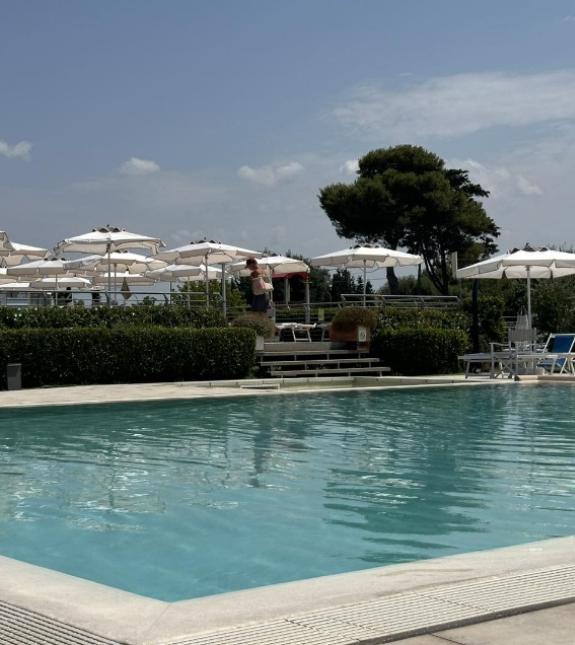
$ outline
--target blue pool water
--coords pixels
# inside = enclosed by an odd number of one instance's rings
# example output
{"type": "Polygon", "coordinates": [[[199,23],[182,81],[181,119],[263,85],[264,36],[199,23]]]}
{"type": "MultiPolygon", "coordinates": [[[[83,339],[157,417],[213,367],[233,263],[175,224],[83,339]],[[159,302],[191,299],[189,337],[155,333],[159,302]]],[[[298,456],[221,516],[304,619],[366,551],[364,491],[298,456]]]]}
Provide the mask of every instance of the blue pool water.
{"type": "Polygon", "coordinates": [[[177,600],[260,585],[513,544],[575,533],[575,390],[568,386],[552,386],[436,389],[281,396],[1,411],[0,416],[0,554],[164,600],[177,600]]]}

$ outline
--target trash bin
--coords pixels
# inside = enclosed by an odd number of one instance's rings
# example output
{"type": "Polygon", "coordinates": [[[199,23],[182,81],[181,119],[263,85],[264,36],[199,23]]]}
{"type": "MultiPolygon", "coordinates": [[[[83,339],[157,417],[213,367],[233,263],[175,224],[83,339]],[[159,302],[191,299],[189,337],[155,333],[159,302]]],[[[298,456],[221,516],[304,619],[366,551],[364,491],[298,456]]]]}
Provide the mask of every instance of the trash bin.
{"type": "Polygon", "coordinates": [[[13,363],[11,364],[7,364],[7,390],[14,390],[21,389],[22,385],[22,363],[13,363]]]}

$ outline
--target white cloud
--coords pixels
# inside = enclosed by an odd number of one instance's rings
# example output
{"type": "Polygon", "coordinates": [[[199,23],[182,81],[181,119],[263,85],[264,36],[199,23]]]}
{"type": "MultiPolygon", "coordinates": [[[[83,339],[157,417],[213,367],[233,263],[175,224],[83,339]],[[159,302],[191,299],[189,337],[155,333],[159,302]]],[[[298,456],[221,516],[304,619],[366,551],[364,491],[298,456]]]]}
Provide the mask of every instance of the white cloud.
{"type": "Polygon", "coordinates": [[[378,135],[393,141],[410,140],[433,137],[454,137],[472,133],[495,126],[522,126],[539,123],[575,119],[575,71],[567,70],[558,72],[518,75],[503,73],[470,73],[434,78],[418,84],[413,84],[402,90],[387,90],[372,85],[359,88],[347,103],[334,109],[332,114],[343,124],[371,135],[378,135]]]}
{"type": "Polygon", "coordinates": [[[543,190],[538,186],[530,181],[522,175],[517,175],[517,187],[522,194],[529,195],[543,195],[543,190]]]}
{"type": "Polygon", "coordinates": [[[160,167],[155,161],[142,159],[136,157],[132,157],[121,165],[119,169],[120,174],[133,176],[146,175],[158,172],[160,171],[160,167]]]}
{"type": "Polygon", "coordinates": [[[245,180],[258,184],[270,186],[283,182],[303,172],[304,166],[300,163],[296,161],[292,161],[284,164],[269,164],[255,168],[247,165],[242,166],[238,170],[238,176],[245,180]]]}
{"type": "Polygon", "coordinates": [[[495,200],[506,198],[522,196],[543,196],[543,190],[536,183],[524,176],[520,170],[500,165],[486,165],[472,159],[459,160],[453,159],[446,164],[450,167],[456,167],[469,171],[470,179],[480,184],[484,188],[490,192],[490,199],[495,200]]]}
{"type": "Polygon", "coordinates": [[[563,18],[563,22],[575,22],[575,15],[567,15],[563,18]]]}
{"type": "Polygon", "coordinates": [[[357,159],[353,159],[351,160],[347,160],[344,164],[340,166],[340,173],[350,176],[354,176],[358,173],[359,169],[359,164],[357,159]]]}
{"type": "Polygon", "coordinates": [[[29,154],[32,148],[32,144],[27,141],[21,141],[13,145],[8,144],[6,141],[0,139],[0,155],[4,156],[8,158],[14,158],[27,159],[29,158],[29,154]]]}

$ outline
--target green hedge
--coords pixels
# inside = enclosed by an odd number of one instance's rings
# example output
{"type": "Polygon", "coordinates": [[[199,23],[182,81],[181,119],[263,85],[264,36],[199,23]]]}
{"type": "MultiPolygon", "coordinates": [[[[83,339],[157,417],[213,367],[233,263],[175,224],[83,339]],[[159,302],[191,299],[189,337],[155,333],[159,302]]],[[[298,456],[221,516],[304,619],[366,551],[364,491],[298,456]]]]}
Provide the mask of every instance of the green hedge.
{"type": "Polygon", "coordinates": [[[123,307],[109,307],[105,306],[93,307],[73,306],[64,308],[56,307],[45,307],[16,309],[11,307],[0,307],[0,328],[28,328],[111,327],[131,325],[142,326],[157,325],[166,327],[190,326],[195,328],[216,327],[224,327],[225,321],[220,310],[203,308],[193,309],[178,305],[135,305],[123,307]]]}
{"type": "Polygon", "coordinates": [[[187,328],[126,327],[120,328],[22,329],[0,331],[0,387],[6,388],[6,363],[22,363],[23,387],[105,383],[122,383],[241,378],[247,374],[254,363],[255,335],[252,330],[227,328],[195,330],[187,328]]]}
{"type": "Polygon", "coordinates": [[[379,330],[372,342],[372,353],[381,358],[385,365],[390,367],[394,373],[406,375],[418,375],[452,373],[460,371],[457,356],[462,354],[467,350],[469,343],[469,337],[465,331],[458,329],[447,329],[427,327],[417,328],[386,328],[379,330]]]}
{"type": "Polygon", "coordinates": [[[470,323],[470,316],[460,309],[456,308],[443,309],[421,308],[403,308],[385,307],[380,309],[379,320],[379,326],[387,328],[428,328],[459,329],[468,330],[470,323]]]}

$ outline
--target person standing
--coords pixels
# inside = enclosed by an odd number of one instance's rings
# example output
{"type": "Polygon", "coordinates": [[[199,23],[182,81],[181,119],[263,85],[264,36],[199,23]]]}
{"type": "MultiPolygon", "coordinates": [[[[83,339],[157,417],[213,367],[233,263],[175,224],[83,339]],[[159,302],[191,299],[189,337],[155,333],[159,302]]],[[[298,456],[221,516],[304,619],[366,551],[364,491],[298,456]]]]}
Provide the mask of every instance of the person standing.
{"type": "Polygon", "coordinates": [[[250,270],[251,287],[252,297],[252,311],[265,315],[269,307],[269,298],[274,287],[264,279],[265,275],[255,258],[248,258],[246,261],[246,268],[250,270]]]}

